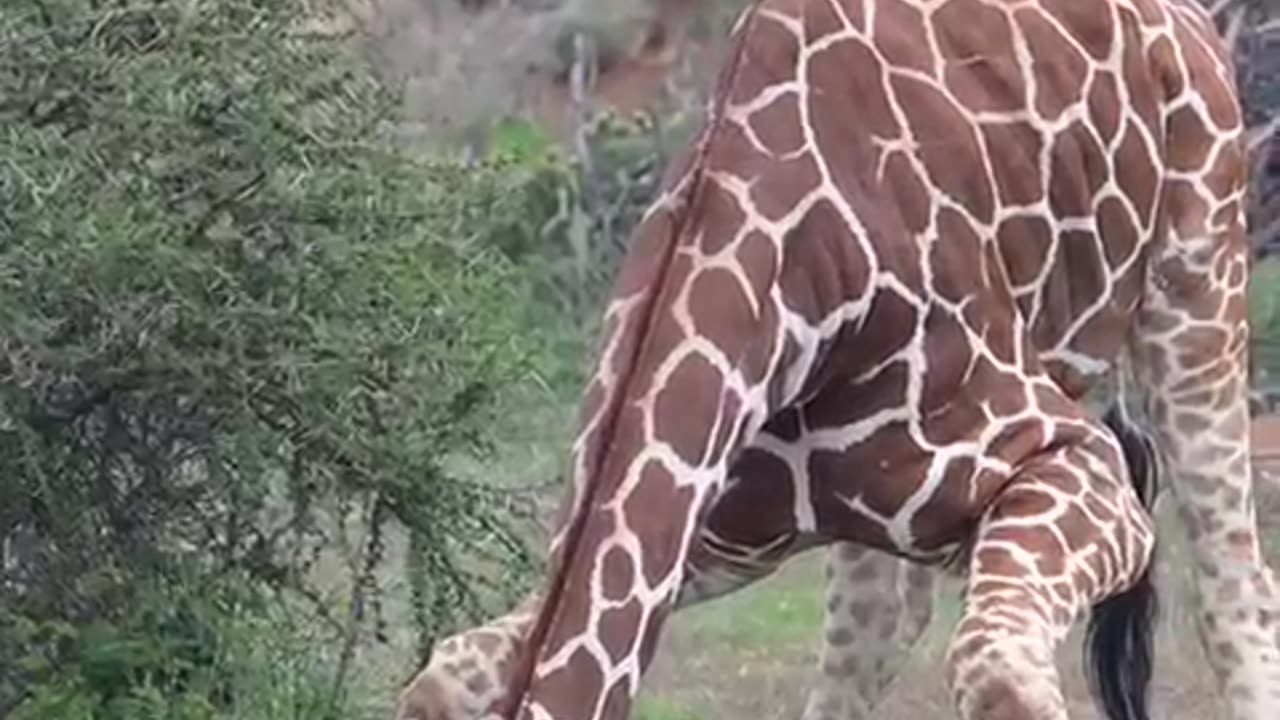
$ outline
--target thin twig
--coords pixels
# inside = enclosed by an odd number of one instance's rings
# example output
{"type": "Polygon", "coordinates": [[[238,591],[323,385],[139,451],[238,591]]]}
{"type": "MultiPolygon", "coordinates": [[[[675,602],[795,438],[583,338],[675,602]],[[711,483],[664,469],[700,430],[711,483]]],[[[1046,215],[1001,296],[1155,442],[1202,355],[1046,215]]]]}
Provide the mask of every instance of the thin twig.
{"type": "Polygon", "coordinates": [[[1224,10],[1238,1],[1236,0],[1217,0],[1208,10],[1209,14],[1214,17],[1216,17],[1224,10]]]}
{"type": "Polygon", "coordinates": [[[1242,33],[1244,22],[1246,9],[1242,7],[1236,9],[1227,22],[1227,26],[1223,33],[1224,40],[1228,48],[1235,48],[1242,33]]]}
{"type": "Polygon", "coordinates": [[[1277,116],[1266,122],[1258,126],[1249,129],[1246,133],[1247,152],[1251,156],[1274,138],[1280,131],[1280,115],[1277,116]]]}

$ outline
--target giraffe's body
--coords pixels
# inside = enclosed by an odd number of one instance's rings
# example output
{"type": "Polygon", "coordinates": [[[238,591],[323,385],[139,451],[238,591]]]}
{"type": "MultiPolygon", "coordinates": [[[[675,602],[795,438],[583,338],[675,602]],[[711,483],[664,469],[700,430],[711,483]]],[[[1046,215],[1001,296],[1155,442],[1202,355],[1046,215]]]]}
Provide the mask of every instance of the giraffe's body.
{"type": "MultiPolygon", "coordinates": [[[[1065,719],[1051,651],[1079,614],[1144,577],[1153,543],[1150,518],[1131,487],[1114,439],[1077,401],[1128,346],[1148,401],[1153,429],[1189,526],[1204,591],[1206,644],[1238,718],[1275,718],[1280,689],[1272,580],[1259,554],[1248,465],[1243,157],[1231,67],[1205,14],[1189,0],[760,0],[742,16],[705,131],[641,226],[608,310],[601,359],[584,401],[573,476],[552,550],[551,600],[531,622],[535,665],[501,676],[525,719],[623,718],[678,591],[686,604],[744,585],[799,548],[840,541],[834,553],[823,686],[809,705],[810,718],[857,718],[887,672],[856,684],[841,622],[868,610],[843,601],[868,567],[888,567],[908,578],[900,604],[920,607],[929,577],[900,563],[963,562],[969,575],[965,607],[946,666],[964,718],[1065,719]]],[[[925,608],[899,629],[909,637],[928,615],[925,608]]]]}

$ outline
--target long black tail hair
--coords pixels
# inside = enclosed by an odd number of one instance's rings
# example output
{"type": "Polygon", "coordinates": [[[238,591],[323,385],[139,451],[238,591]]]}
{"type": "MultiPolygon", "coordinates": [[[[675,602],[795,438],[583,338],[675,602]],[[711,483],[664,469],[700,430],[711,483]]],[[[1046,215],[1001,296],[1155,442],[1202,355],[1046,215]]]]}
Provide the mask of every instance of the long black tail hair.
{"type": "MultiPolygon", "coordinates": [[[[1148,696],[1154,662],[1154,626],[1158,610],[1156,591],[1152,576],[1153,562],[1128,590],[1099,602],[1092,609],[1086,630],[1084,667],[1090,687],[1109,720],[1149,720],[1148,696]]],[[[1142,502],[1148,509],[1152,509],[1158,490],[1158,469],[1154,446],[1146,433],[1129,421],[1119,406],[1122,398],[1105,413],[1104,422],[1118,438],[1135,488],[1142,502]]]]}

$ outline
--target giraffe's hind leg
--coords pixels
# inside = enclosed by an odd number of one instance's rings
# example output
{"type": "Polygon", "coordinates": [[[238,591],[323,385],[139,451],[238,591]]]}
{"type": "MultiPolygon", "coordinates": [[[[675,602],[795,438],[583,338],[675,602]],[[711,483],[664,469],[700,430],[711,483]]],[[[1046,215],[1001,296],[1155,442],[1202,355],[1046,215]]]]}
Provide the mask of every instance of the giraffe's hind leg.
{"type": "Polygon", "coordinates": [[[931,619],[935,570],[877,550],[853,543],[836,542],[828,550],[826,577],[826,599],[819,679],[809,698],[803,718],[807,720],[862,720],[870,717],[931,619]]]}
{"type": "MultiPolygon", "coordinates": [[[[973,541],[963,612],[947,652],[946,673],[960,716],[966,720],[1066,720],[1068,716],[1053,653],[1076,619],[1091,606],[1102,611],[1108,599],[1130,589],[1148,591],[1146,572],[1154,542],[1151,518],[1131,486],[1113,442],[1094,426],[1085,439],[1049,451],[1023,464],[980,521],[973,541]]],[[[1110,659],[1108,678],[1130,694],[1121,700],[1139,706],[1139,714],[1116,713],[1113,702],[1106,707],[1112,718],[1145,718],[1140,712],[1147,674],[1139,668],[1133,683],[1115,682],[1125,663],[1118,657],[1110,659]]],[[[1119,619],[1136,623],[1119,628],[1145,646],[1147,618],[1131,616],[1119,619]]]]}
{"type": "Polygon", "coordinates": [[[1165,188],[1168,228],[1154,243],[1151,263],[1132,343],[1135,371],[1146,398],[1147,415],[1166,466],[1172,492],[1189,537],[1199,605],[1198,626],[1205,651],[1236,720],[1269,720],[1280,717],[1280,600],[1273,575],[1262,557],[1256,520],[1250,451],[1247,361],[1249,331],[1245,296],[1247,257],[1242,214],[1243,173],[1237,172],[1240,152],[1236,136],[1227,133],[1210,145],[1214,159],[1206,165],[1227,170],[1206,172],[1202,177],[1170,177],[1165,188]]]}

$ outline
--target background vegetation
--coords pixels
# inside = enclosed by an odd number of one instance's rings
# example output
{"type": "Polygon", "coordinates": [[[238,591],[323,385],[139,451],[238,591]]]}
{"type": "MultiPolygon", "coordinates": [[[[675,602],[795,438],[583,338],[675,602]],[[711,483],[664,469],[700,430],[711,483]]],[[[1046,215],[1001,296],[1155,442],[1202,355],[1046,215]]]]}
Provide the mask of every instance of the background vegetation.
{"type": "MultiPolygon", "coordinates": [[[[442,633],[506,607],[535,577],[546,505],[555,501],[559,458],[603,294],[635,221],[653,193],[664,163],[697,118],[720,39],[742,0],[272,0],[7,0],[0,23],[0,718],[43,720],[383,717],[393,694],[442,633]]],[[[807,559],[762,588],[681,620],[654,679],[661,692],[640,710],[650,718],[688,718],[731,696],[755,712],[765,690],[794,708],[808,679],[820,615],[817,568],[807,559]],[[743,683],[731,693],[706,677],[743,683]]],[[[1218,14],[1239,50],[1251,121],[1258,127],[1252,226],[1263,252],[1280,217],[1280,172],[1268,169],[1267,126],[1280,106],[1280,37],[1265,1],[1219,2],[1218,14]]],[[[1255,277],[1256,312],[1263,339],[1280,334],[1273,269],[1263,263],[1255,277]]]]}

